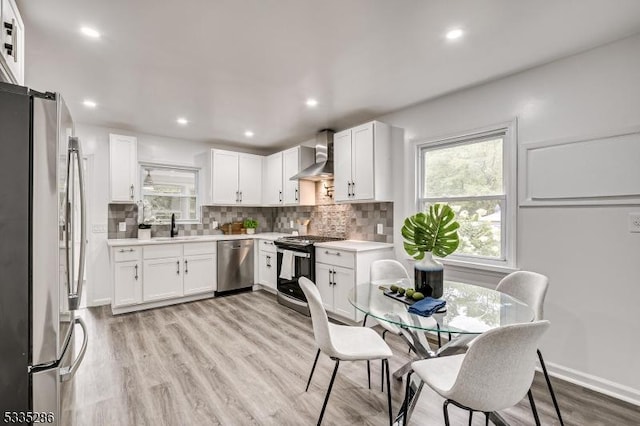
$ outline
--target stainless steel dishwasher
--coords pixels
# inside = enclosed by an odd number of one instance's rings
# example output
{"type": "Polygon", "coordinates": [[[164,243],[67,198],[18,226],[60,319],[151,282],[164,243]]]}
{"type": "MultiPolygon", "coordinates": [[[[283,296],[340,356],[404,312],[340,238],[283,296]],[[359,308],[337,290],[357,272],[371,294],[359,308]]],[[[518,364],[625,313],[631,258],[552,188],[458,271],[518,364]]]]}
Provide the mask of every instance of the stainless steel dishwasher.
{"type": "Polygon", "coordinates": [[[219,241],[217,247],[217,292],[223,292],[251,287],[254,283],[254,241],[249,239],[240,240],[219,241]]]}

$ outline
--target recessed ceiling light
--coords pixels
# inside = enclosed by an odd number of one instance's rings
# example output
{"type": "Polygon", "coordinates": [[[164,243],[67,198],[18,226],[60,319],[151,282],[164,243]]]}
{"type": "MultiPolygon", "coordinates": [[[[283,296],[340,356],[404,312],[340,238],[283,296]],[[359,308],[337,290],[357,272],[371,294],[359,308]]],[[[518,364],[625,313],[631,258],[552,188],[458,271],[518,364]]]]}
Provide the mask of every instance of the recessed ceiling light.
{"type": "Polygon", "coordinates": [[[176,121],[178,124],[183,125],[187,125],[189,121],[185,118],[183,117],[179,117],[176,121]]]}
{"type": "Polygon", "coordinates": [[[244,132],[244,135],[249,138],[253,137],[254,135],[253,131],[249,130],[248,130],[244,132]]]}
{"type": "Polygon", "coordinates": [[[96,30],[92,28],[88,27],[81,27],[80,32],[88,37],[98,39],[96,38],[100,38],[101,34],[96,30]]]}
{"type": "Polygon", "coordinates": [[[83,105],[88,108],[94,108],[97,106],[96,102],[95,102],[91,100],[87,99],[83,101],[83,105]]]}
{"type": "Polygon", "coordinates": [[[464,32],[462,29],[458,28],[450,30],[446,34],[446,38],[449,40],[454,40],[459,38],[463,36],[464,32]]]}
{"type": "Polygon", "coordinates": [[[306,100],[306,105],[309,107],[316,107],[318,105],[318,101],[317,100],[313,98],[310,98],[306,100]]]}

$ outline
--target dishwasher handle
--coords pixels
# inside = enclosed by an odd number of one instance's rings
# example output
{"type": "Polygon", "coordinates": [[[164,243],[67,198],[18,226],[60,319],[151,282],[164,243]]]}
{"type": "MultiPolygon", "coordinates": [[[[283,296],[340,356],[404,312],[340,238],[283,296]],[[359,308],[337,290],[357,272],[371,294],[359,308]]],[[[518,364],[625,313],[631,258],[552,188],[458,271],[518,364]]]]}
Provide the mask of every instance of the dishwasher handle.
{"type": "Polygon", "coordinates": [[[253,240],[233,240],[229,241],[220,241],[218,244],[221,249],[234,249],[234,250],[243,248],[252,247],[253,245],[253,240]]]}

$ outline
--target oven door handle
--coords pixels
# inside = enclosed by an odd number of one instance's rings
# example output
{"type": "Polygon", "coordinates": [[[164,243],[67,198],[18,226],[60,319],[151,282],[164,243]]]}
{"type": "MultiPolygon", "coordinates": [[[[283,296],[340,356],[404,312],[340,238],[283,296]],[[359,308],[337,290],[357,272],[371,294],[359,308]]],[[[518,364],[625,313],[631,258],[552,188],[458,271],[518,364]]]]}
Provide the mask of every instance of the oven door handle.
{"type": "MultiPolygon", "coordinates": [[[[292,251],[294,257],[310,258],[311,256],[309,253],[299,252],[292,251]]],[[[277,249],[277,252],[280,253],[284,253],[285,250],[281,249],[277,249]]]]}

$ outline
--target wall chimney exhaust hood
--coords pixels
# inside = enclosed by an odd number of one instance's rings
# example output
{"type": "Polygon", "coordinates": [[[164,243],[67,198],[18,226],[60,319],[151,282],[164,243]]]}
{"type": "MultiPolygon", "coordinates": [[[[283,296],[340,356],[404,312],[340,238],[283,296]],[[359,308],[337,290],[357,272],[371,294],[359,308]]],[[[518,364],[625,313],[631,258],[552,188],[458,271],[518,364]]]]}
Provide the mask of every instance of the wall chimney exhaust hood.
{"type": "Polygon", "coordinates": [[[334,131],[327,129],[321,131],[316,135],[315,150],[315,163],[290,178],[290,180],[304,180],[317,181],[333,178],[333,139],[334,131]]]}

